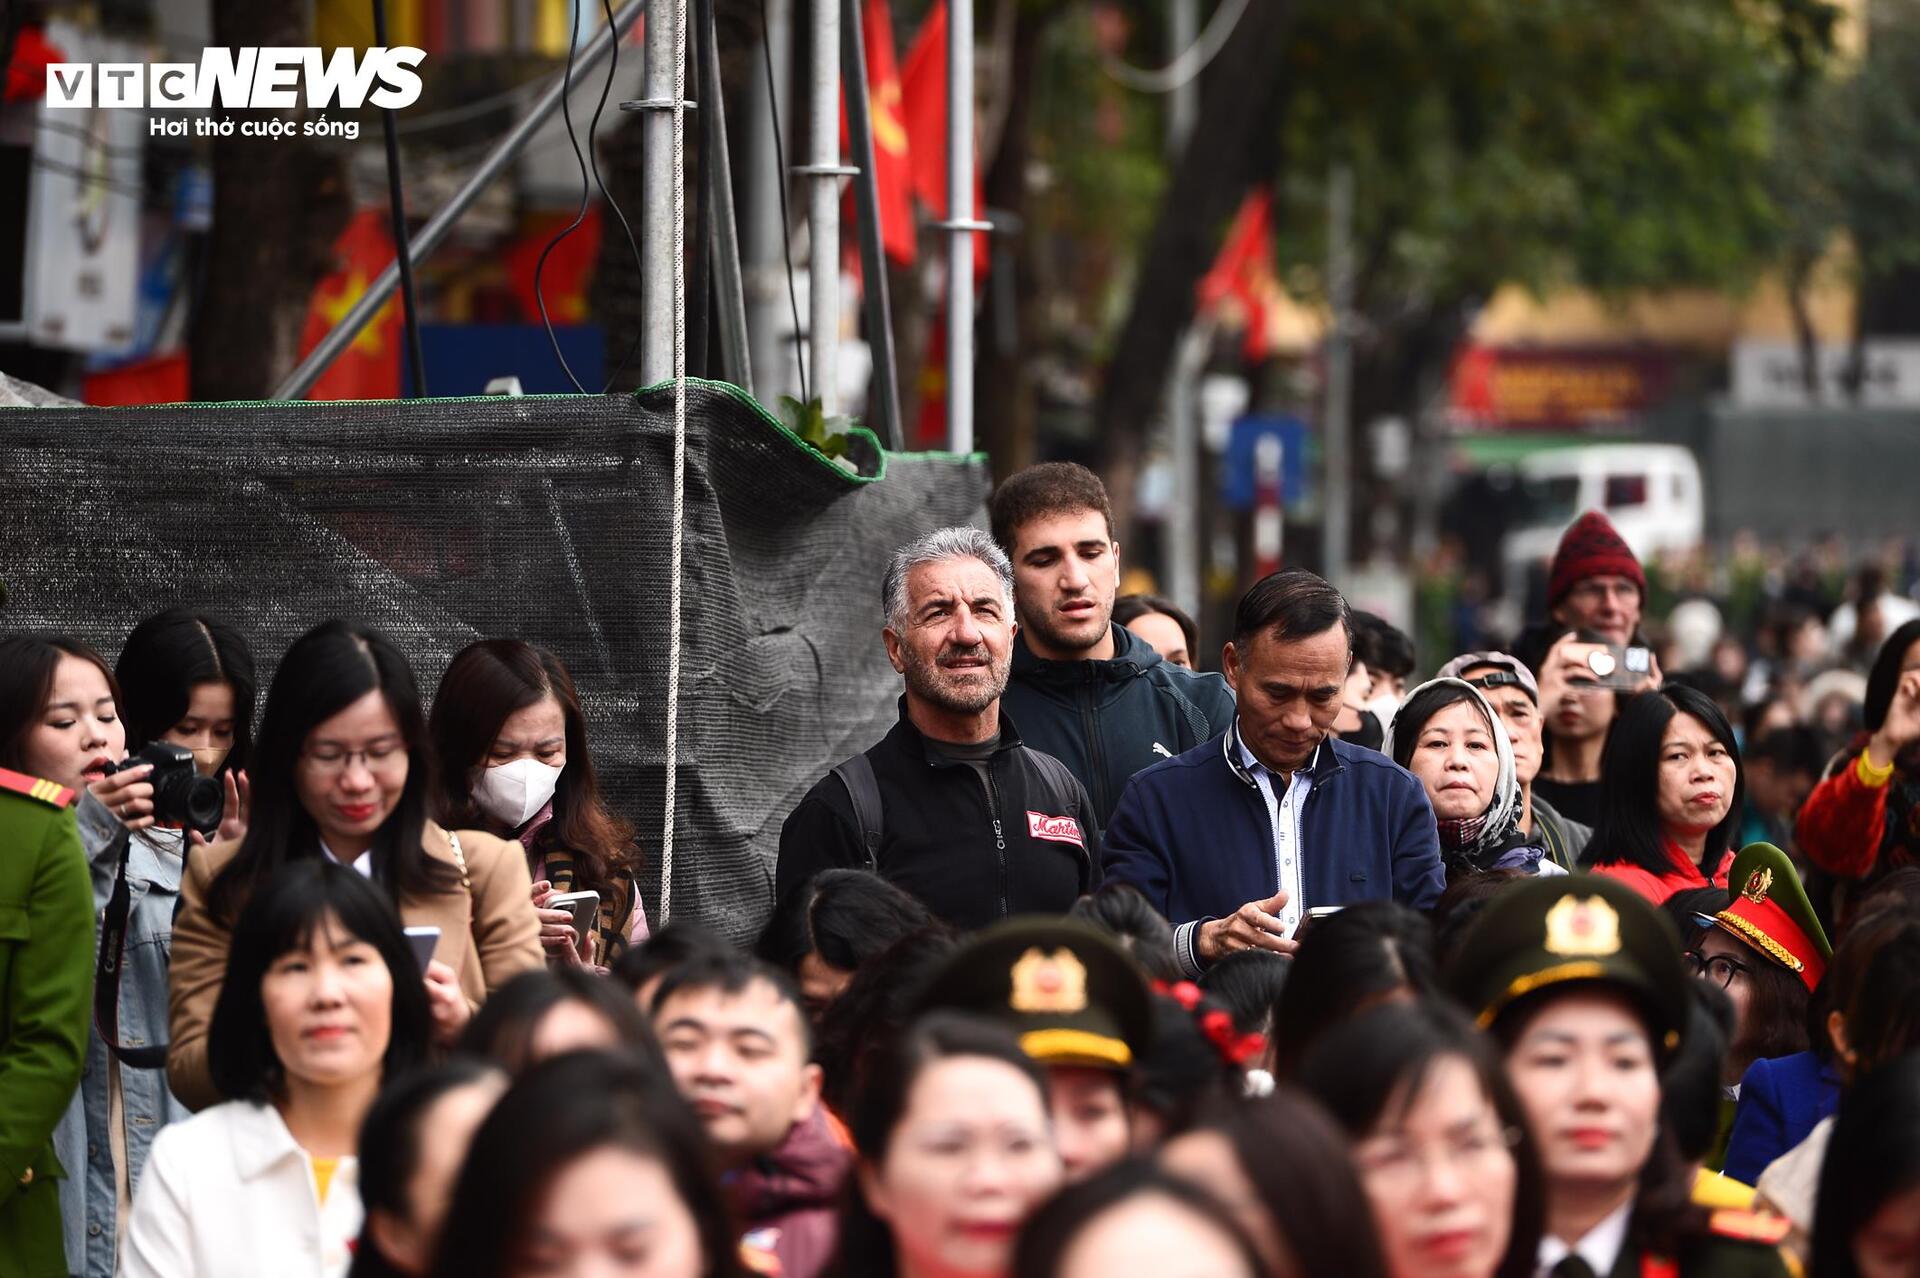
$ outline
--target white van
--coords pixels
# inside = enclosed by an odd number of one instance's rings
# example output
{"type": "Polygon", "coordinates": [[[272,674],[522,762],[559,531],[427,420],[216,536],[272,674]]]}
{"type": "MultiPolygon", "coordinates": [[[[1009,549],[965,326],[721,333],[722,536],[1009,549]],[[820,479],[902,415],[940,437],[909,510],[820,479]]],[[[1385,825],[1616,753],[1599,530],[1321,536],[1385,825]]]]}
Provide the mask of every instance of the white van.
{"type": "Polygon", "coordinates": [[[1690,551],[1702,544],[1705,528],[1704,490],[1700,469],[1692,451],[1676,444],[1614,443],[1550,449],[1527,455],[1516,466],[1527,499],[1525,520],[1504,538],[1502,558],[1508,600],[1525,599],[1530,580],[1541,580],[1566,528],[1582,513],[1596,509],[1605,513],[1641,562],[1662,551],[1690,551]]]}

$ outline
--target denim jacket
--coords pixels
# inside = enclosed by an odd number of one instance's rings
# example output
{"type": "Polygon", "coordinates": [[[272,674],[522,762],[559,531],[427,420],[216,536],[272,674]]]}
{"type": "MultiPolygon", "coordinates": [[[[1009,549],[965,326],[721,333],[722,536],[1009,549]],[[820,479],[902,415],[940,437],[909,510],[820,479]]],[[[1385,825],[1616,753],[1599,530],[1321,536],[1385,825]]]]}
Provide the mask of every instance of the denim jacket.
{"type": "MultiPolygon", "coordinates": [[[[168,1021],[168,977],[172,924],[182,871],[181,834],[151,829],[132,837],[104,806],[87,793],[76,812],[94,886],[97,955],[99,922],[112,890],[121,850],[131,836],[128,858],[129,915],[118,1001],[118,1037],[128,1048],[165,1041],[168,1021]]],[[[54,1135],[56,1152],[69,1175],[60,1185],[63,1237],[70,1271],[85,1278],[111,1278],[115,1270],[118,1204],[114,1156],[110,1133],[109,1053],[96,1025],[91,1031],[81,1085],[54,1135]]],[[[167,1089],[165,1069],[120,1068],[125,1147],[136,1186],[155,1135],[162,1126],[190,1115],[167,1089]]]]}

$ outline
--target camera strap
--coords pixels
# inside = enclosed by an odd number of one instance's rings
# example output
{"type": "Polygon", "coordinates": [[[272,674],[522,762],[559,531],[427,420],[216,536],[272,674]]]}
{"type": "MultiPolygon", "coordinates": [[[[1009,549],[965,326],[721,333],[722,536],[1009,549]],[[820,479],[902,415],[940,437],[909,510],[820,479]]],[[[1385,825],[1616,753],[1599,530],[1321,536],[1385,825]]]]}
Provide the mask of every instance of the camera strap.
{"type": "Polygon", "coordinates": [[[124,945],[131,907],[128,871],[131,844],[134,836],[129,832],[121,843],[114,885],[103,915],[94,994],[94,1009],[96,1030],[107,1047],[124,1065],[142,1069],[158,1069],[166,1066],[167,1044],[127,1047],[118,1043],[118,997],[124,958],[124,945]]]}

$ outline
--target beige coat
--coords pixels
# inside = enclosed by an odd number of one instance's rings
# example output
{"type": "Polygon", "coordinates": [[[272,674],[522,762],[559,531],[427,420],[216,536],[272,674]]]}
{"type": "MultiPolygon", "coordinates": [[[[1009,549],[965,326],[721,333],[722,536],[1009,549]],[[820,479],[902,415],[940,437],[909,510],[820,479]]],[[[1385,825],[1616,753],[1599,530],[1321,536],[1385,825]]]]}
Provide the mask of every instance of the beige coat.
{"type": "MultiPolygon", "coordinates": [[[[457,832],[472,889],[402,899],[400,912],[405,926],[438,926],[441,932],[433,958],[453,969],[470,1006],[477,1008],[487,994],[519,973],[541,967],[544,962],[526,858],[520,845],[482,832],[465,830],[457,832]]],[[[212,880],[239,850],[237,840],[194,850],[187,860],[178,913],[173,926],[169,1002],[168,1079],[175,1097],[196,1111],[224,1100],[212,1083],[207,1054],[208,1029],[227,964],[231,932],[204,908],[212,880]]],[[[445,830],[430,821],[422,838],[425,852],[452,866],[456,861],[445,830]]]]}

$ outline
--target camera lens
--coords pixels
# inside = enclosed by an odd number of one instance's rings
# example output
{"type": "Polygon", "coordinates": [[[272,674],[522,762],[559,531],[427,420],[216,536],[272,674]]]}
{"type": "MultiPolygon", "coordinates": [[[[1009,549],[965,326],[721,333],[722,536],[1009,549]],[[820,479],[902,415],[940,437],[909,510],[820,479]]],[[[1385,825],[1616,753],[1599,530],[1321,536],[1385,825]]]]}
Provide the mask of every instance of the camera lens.
{"type": "Polygon", "coordinates": [[[204,831],[211,831],[219,826],[224,811],[224,796],[221,781],[193,775],[182,779],[180,811],[183,826],[204,831]]]}

